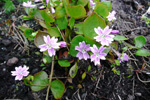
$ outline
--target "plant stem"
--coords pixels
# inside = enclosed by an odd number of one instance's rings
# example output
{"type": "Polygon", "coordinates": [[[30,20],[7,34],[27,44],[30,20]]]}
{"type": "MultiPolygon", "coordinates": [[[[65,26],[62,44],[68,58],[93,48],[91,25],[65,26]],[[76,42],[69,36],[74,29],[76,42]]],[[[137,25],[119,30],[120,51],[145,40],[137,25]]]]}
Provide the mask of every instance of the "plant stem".
{"type": "Polygon", "coordinates": [[[44,100],[48,100],[49,92],[50,88],[50,84],[52,80],[53,73],[54,69],[54,57],[53,55],[52,60],[51,71],[49,81],[49,85],[47,91],[46,99],[44,100]]]}

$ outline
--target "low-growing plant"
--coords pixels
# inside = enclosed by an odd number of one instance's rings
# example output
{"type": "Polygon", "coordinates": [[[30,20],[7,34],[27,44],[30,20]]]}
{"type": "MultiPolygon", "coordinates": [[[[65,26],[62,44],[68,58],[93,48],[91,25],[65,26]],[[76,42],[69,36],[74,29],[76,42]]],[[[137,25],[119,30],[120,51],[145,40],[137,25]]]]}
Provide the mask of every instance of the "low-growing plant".
{"type": "MultiPolygon", "coordinates": [[[[137,49],[136,55],[143,56],[143,49],[140,49],[145,45],[146,39],[142,36],[136,37],[134,40],[135,46],[131,46],[124,41],[129,39],[123,36],[115,35],[119,33],[119,30],[113,30],[110,26],[116,19],[115,14],[116,16],[116,11],[111,11],[111,2],[107,1],[99,2],[99,0],[35,0],[35,2],[28,1],[23,3],[24,8],[27,14],[21,17],[25,20],[33,19],[37,21],[42,28],[35,32],[32,28],[21,26],[20,28],[24,33],[27,39],[34,42],[36,46],[40,49],[40,52],[43,52],[43,64],[40,65],[43,66],[48,63],[51,63],[51,72],[49,76],[45,71],[41,71],[37,73],[34,76],[30,75],[28,69],[30,68],[25,66],[23,67],[15,67],[16,71],[12,71],[12,76],[16,76],[15,80],[20,80],[24,79],[24,83],[29,86],[30,86],[33,91],[39,91],[47,87],[47,93],[46,100],[48,100],[49,91],[50,89],[55,99],[58,99],[62,97],[65,91],[65,86],[63,82],[59,80],[53,80],[54,65],[57,63],[61,67],[68,68],[69,70],[68,74],[70,75],[69,79],[75,78],[79,68],[77,62],[82,59],[90,61],[89,64],[88,71],[90,71],[92,67],[91,66],[94,62],[94,65],[99,67],[102,64],[100,63],[102,60],[106,60],[111,63],[112,63],[113,71],[119,75],[120,71],[116,70],[115,66],[119,66],[121,62],[127,61],[130,59],[126,52],[128,49],[132,48],[137,49]],[[118,47],[118,42],[123,42],[126,46],[119,54],[118,47]],[[69,56],[76,58],[77,59],[69,59],[69,56]],[[25,76],[27,78],[22,78],[25,76]]],[[[83,80],[86,76],[86,72],[84,72],[81,76],[83,80]]]]}
{"type": "MultiPolygon", "coordinates": [[[[4,3],[4,7],[3,5],[4,9],[4,12],[7,14],[15,10],[16,8],[13,2],[13,0],[1,0],[0,2],[4,3]]],[[[16,0],[19,2],[24,2],[29,0],[16,0]]],[[[16,1],[15,0],[15,2],[16,2],[16,1]]]]}

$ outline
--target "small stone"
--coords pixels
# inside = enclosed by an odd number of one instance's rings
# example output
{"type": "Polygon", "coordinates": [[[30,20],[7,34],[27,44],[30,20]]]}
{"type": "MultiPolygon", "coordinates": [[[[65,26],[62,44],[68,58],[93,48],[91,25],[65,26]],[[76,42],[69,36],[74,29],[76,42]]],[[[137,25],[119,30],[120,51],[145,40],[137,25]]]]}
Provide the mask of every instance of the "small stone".
{"type": "Polygon", "coordinates": [[[7,66],[11,66],[17,63],[18,62],[18,58],[16,57],[12,57],[14,58],[10,58],[7,62],[7,66]]]}
{"type": "Polygon", "coordinates": [[[3,32],[2,30],[1,35],[5,35],[4,30],[3,32]]]}
{"type": "Polygon", "coordinates": [[[7,39],[3,39],[2,42],[5,46],[9,46],[7,45],[11,44],[11,41],[7,39]]]}
{"type": "Polygon", "coordinates": [[[135,93],[136,96],[142,96],[142,94],[140,93],[135,93]]]}

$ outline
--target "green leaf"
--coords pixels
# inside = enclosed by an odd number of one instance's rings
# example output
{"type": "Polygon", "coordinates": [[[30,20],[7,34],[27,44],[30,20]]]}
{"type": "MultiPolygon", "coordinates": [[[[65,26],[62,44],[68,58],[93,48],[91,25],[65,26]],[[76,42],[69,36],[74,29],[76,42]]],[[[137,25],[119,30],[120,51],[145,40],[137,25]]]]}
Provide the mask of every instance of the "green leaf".
{"type": "Polygon", "coordinates": [[[86,73],[85,71],[82,75],[82,80],[85,79],[86,75],[86,73]]]}
{"type": "Polygon", "coordinates": [[[43,61],[45,64],[53,62],[52,61],[52,57],[51,57],[48,55],[43,55],[43,61]]]}
{"type": "Polygon", "coordinates": [[[118,66],[120,66],[120,60],[115,60],[115,64],[118,66]]]}
{"type": "Polygon", "coordinates": [[[137,56],[150,56],[150,51],[145,49],[138,49],[136,53],[137,56]]]}
{"type": "Polygon", "coordinates": [[[97,3],[97,4],[94,10],[96,13],[104,18],[106,18],[109,14],[109,12],[107,6],[102,4],[103,3],[97,3]]]}
{"type": "Polygon", "coordinates": [[[75,18],[77,18],[82,17],[86,15],[86,11],[84,7],[81,5],[78,5],[74,6],[70,6],[72,7],[68,6],[66,8],[67,11],[66,11],[69,16],[70,14],[70,17],[75,18]]]}
{"type": "Polygon", "coordinates": [[[44,36],[50,35],[49,34],[49,33],[42,31],[38,31],[38,32],[35,37],[34,40],[35,45],[38,47],[43,44],[45,44],[43,37],[44,36]]]}
{"type": "Polygon", "coordinates": [[[60,30],[66,29],[68,24],[67,19],[66,17],[62,17],[57,19],[56,19],[55,23],[56,23],[60,30]]]}
{"type": "Polygon", "coordinates": [[[136,36],[138,37],[134,38],[134,43],[136,47],[141,48],[145,45],[146,41],[146,38],[143,36],[136,36]]]}
{"type": "Polygon", "coordinates": [[[118,69],[116,72],[117,75],[120,75],[120,71],[118,69]]]}
{"type": "Polygon", "coordinates": [[[33,31],[33,29],[31,28],[27,28],[29,29],[25,29],[24,33],[27,38],[29,38],[33,31]]]}
{"type": "Polygon", "coordinates": [[[108,11],[110,12],[111,10],[111,2],[109,1],[104,1],[100,3],[106,6],[107,6],[108,11]]]}
{"type": "Polygon", "coordinates": [[[65,8],[62,7],[62,6],[58,6],[60,7],[57,7],[55,12],[56,18],[57,19],[63,17],[64,17],[66,12],[65,13],[65,8]]]}
{"type": "Polygon", "coordinates": [[[80,35],[79,35],[75,37],[74,37],[71,42],[71,46],[69,52],[71,55],[71,56],[76,57],[76,55],[78,52],[79,51],[75,50],[75,46],[79,46],[79,42],[80,42],[84,41],[84,37],[80,35]]]}
{"type": "Polygon", "coordinates": [[[83,33],[83,23],[81,22],[82,23],[75,24],[74,29],[76,34],[82,35],[83,33]]]}
{"type": "Polygon", "coordinates": [[[105,28],[106,25],[104,20],[99,16],[95,13],[94,13],[86,19],[83,24],[83,31],[84,35],[88,36],[89,37],[94,39],[95,35],[96,37],[97,35],[94,30],[94,28],[96,28],[100,26],[102,29],[105,28]]]}
{"type": "Polygon", "coordinates": [[[114,40],[121,41],[127,40],[129,39],[123,36],[118,36],[117,34],[114,38],[114,40]]]}
{"type": "Polygon", "coordinates": [[[35,14],[34,15],[35,18],[37,19],[44,20],[41,14],[40,10],[36,10],[35,14]]]}
{"type": "Polygon", "coordinates": [[[88,68],[88,73],[91,69],[91,65],[89,65],[88,68]]]}
{"type": "Polygon", "coordinates": [[[60,37],[61,36],[59,30],[55,27],[50,27],[52,28],[48,28],[48,30],[47,30],[51,37],[54,37],[52,36],[56,37],[60,37]]]}
{"type": "Polygon", "coordinates": [[[27,16],[23,15],[25,16],[20,17],[25,20],[29,20],[35,18],[32,16],[27,16]]]}
{"type": "Polygon", "coordinates": [[[50,13],[49,13],[45,10],[40,10],[41,15],[45,21],[47,23],[51,23],[55,21],[55,20],[50,13]]]}
{"type": "Polygon", "coordinates": [[[4,6],[5,10],[4,8],[5,13],[8,13],[6,14],[10,13],[10,12],[15,10],[15,6],[11,0],[5,0],[5,5],[4,6]]]}
{"type": "Polygon", "coordinates": [[[28,30],[28,27],[22,26],[20,26],[19,29],[24,32],[27,28],[28,30]]]}
{"type": "Polygon", "coordinates": [[[70,62],[67,60],[58,60],[58,64],[63,67],[69,67],[70,66],[70,62]]]}
{"type": "Polygon", "coordinates": [[[87,0],[78,0],[77,5],[87,6],[85,5],[87,5],[89,1],[87,0]]]}
{"type": "Polygon", "coordinates": [[[70,18],[69,23],[70,28],[72,29],[73,25],[74,27],[75,19],[74,18],[70,18]]]}
{"type": "Polygon", "coordinates": [[[34,75],[34,79],[31,83],[31,89],[34,91],[39,91],[47,87],[48,86],[44,86],[44,85],[48,85],[49,84],[48,77],[47,73],[43,71],[39,72],[38,73],[34,75]],[[39,85],[39,86],[38,87],[38,85],[39,85]]]}
{"type": "Polygon", "coordinates": [[[70,77],[73,78],[75,77],[78,71],[78,67],[76,62],[70,69],[69,72],[70,77]]]}
{"type": "Polygon", "coordinates": [[[17,0],[20,2],[27,2],[29,0],[17,0]]]}
{"type": "Polygon", "coordinates": [[[63,96],[65,89],[65,87],[63,83],[59,80],[55,80],[50,83],[51,88],[50,88],[55,99],[59,99],[63,96]]]}
{"type": "Polygon", "coordinates": [[[32,81],[33,79],[34,81],[34,77],[32,75],[28,75],[30,76],[27,76],[24,80],[25,85],[30,86],[30,84],[32,81]]]}

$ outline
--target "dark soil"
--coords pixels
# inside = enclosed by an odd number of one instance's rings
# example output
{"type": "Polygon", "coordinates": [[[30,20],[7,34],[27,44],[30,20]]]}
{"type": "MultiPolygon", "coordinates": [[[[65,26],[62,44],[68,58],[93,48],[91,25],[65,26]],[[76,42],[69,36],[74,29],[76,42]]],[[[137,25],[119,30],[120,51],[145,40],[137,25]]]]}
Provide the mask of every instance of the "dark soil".
{"type": "MultiPolygon", "coordinates": [[[[61,100],[150,100],[150,83],[144,83],[139,80],[139,78],[145,81],[150,80],[150,76],[144,73],[136,70],[141,69],[144,62],[150,64],[149,58],[146,59],[141,57],[133,56],[129,53],[132,58],[138,61],[130,60],[129,62],[121,63],[121,65],[116,67],[117,70],[120,70],[120,75],[115,74],[112,70],[111,65],[108,61],[102,61],[102,67],[95,67],[93,64],[90,72],[87,71],[87,67],[91,61],[86,61],[82,60],[78,62],[79,70],[77,76],[73,79],[72,83],[66,82],[66,90],[61,100]],[[83,81],[80,76],[85,72],[87,72],[87,76],[83,81]],[[138,78],[136,72],[137,72],[139,76],[138,78]]],[[[24,81],[15,81],[13,76],[11,76],[11,72],[16,66],[25,65],[29,66],[30,68],[29,70],[32,75],[44,69],[49,74],[50,64],[45,69],[39,65],[42,63],[42,56],[36,53],[40,51],[30,41],[27,49],[23,41],[17,38],[13,32],[13,28],[10,28],[5,22],[8,18],[12,24],[12,18],[17,18],[15,25],[21,25],[25,23],[36,30],[39,26],[37,25],[35,21],[31,20],[27,21],[23,21],[22,19],[18,18],[21,14],[25,14],[21,6],[20,8],[17,3],[15,3],[18,10],[17,12],[13,12],[9,15],[4,13],[2,7],[1,8],[0,12],[2,12],[0,15],[1,19],[0,20],[0,71],[1,69],[0,76],[0,100],[7,99],[35,100],[44,100],[46,95],[46,89],[39,92],[32,92],[29,86],[25,86],[24,81]],[[11,63],[7,61],[14,57],[17,57],[11,63]]],[[[119,36],[120,34],[129,38],[128,43],[133,44],[133,40],[135,36],[143,35],[147,38],[147,42],[144,48],[150,49],[150,40],[149,42],[150,34],[150,29],[145,24],[144,20],[141,19],[140,16],[145,13],[149,6],[148,5],[149,0],[112,0],[112,9],[117,12],[117,19],[113,25],[113,29],[116,29],[120,30],[119,36]]],[[[63,76],[64,68],[55,67],[54,76],[63,76]]],[[[121,48],[125,46],[120,43],[118,50],[121,51],[121,48]]],[[[53,100],[54,98],[50,92],[49,100],[53,100]]],[[[62,79],[63,83],[67,79],[62,79]]],[[[146,71],[150,71],[147,67],[146,71]]]]}

